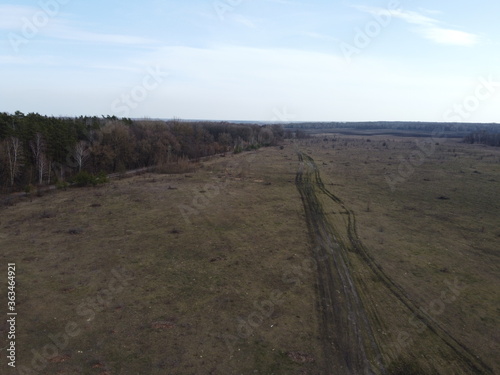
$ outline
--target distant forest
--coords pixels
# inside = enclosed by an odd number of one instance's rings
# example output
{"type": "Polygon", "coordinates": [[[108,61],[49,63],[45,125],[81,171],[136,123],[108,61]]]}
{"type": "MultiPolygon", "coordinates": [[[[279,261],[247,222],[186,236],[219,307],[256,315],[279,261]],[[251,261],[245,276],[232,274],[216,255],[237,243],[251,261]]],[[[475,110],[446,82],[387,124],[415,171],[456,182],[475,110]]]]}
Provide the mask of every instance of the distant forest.
{"type": "Polygon", "coordinates": [[[18,111],[14,114],[0,113],[0,189],[4,192],[16,191],[35,185],[48,185],[67,180],[82,172],[94,175],[114,173],[146,167],[174,165],[188,160],[195,161],[203,157],[228,152],[239,152],[265,146],[277,145],[285,136],[295,136],[295,132],[285,130],[279,125],[246,125],[221,122],[187,122],[178,120],[160,121],[121,119],[114,117],[86,117],[70,118],[48,117],[33,113],[26,115],[18,111]]]}
{"type": "Polygon", "coordinates": [[[463,141],[466,143],[475,144],[473,143],[483,144],[491,146],[500,147],[500,132],[493,133],[486,131],[479,132],[475,132],[466,136],[463,141]]]}
{"type": "MultiPolygon", "coordinates": [[[[489,124],[479,123],[443,123],[421,122],[319,122],[304,122],[302,123],[292,123],[284,125],[285,130],[306,131],[320,132],[327,130],[331,132],[343,130],[343,134],[350,134],[345,132],[346,129],[350,129],[356,132],[363,131],[374,131],[376,134],[382,130],[403,132],[412,136],[430,136],[435,132],[441,136],[456,137],[463,137],[463,142],[473,144],[474,143],[500,147],[500,124],[494,123],[489,124]]],[[[394,132],[394,134],[404,134],[394,132]]]]}
{"type": "Polygon", "coordinates": [[[345,129],[368,130],[376,130],[385,129],[430,132],[437,130],[444,132],[463,133],[467,133],[485,131],[500,132],[500,124],[494,123],[490,124],[478,123],[449,123],[427,122],[408,122],[386,121],[380,121],[378,122],[310,122],[290,123],[283,126],[286,129],[319,129],[345,129]]]}

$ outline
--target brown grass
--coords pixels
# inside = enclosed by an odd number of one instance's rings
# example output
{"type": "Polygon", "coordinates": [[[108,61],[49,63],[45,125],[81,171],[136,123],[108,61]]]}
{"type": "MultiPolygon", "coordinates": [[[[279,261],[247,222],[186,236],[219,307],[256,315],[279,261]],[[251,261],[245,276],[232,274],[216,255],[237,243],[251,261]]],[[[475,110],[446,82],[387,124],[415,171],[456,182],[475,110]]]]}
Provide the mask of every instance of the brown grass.
{"type": "MultiPolygon", "coordinates": [[[[500,181],[500,149],[490,147],[463,144],[456,140],[441,140],[432,154],[392,191],[384,176],[396,171],[400,164],[400,156],[406,159],[415,151],[418,139],[392,138],[386,136],[370,137],[372,142],[366,142],[366,137],[338,136],[336,142],[311,140],[308,148],[321,170],[324,183],[355,212],[359,234],[364,244],[381,267],[423,309],[437,312],[431,315],[436,322],[497,372],[500,368],[496,354],[499,350],[498,321],[499,280],[498,255],[500,198],[498,194],[500,181]],[[441,311],[437,303],[443,292],[451,299],[450,286],[456,281],[460,286],[459,295],[441,311]]],[[[396,353],[389,358],[398,361],[396,354],[415,353],[429,342],[408,320],[412,316],[402,316],[389,297],[379,296],[385,319],[382,343],[396,353]],[[413,343],[402,351],[397,345],[400,332],[408,333],[413,343]]],[[[443,361],[443,374],[448,363],[443,361]]]]}
{"type": "Polygon", "coordinates": [[[273,149],[209,160],[197,173],[169,175],[148,174],[118,181],[96,188],[70,189],[2,208],[0,242],[3,262],[16,262],[18,269],[18,309],[20,322],[18,328],[18,366],[31,366],[32,349],[41,352],[51,341],[49,336],[64,332],[67,323],[75,323],[80,331],[57,355],[67,357],[65,361],[48,360],[40,374],[96,373],[107,371],[112,374],[217,374],[265,372],[292,374],[303,370],[316,373],[321,354],[316,343],[317,325],[314,305],[313,272],[302,273],[298,285],[283,281],[286,270],[301,263],[309,254],[306,229],[302,227],[302,208],[293,182],[296,162],[282,163],[282,153],[273,149]],[[110,303],[100,303],[97,299],[115,278],[113,271],[121,267],[133,276],[121,292],[112,294],[110,303]],[[297,363],[287,356],[290,351],[304,353],[317,360],[297,363]],[[179,207],[190,206],[188,222],[184,220],[179,207]]]}
{"type": "MultiPolygon", "coordinates": [[[[308,263],[311,253],[301,200],[293,183],[298,164],[293,145],[287,145],[283,151],[276,147],[208,160],[195,172],[182,169],[180,174],[147,174],[113,182],[98,188],[70,189],[0,207],[0,256],[4,264],[15,261],[18,269],[18,366],[32,367],[33,350],[39,352],[73,322],[79,332],[47,362],[39,374],[228,374],[232,373],[321,374],[322,353],[318,338],[320,329],[316,311],[315,276],[308,263]],[[106,294],[118,270],[126,275],[122,291],[106,294]]],[[[392,193],[383,175],[398,168],[398,157],[415,148],[413,139],[382,136],[376,137],[337,136],[337,141],[305,140],[300,147],[316,160],[326,186],[357,214],[359,236],[376,260],[413,300],[426,309],[456,277],[464,287],[456,300],[434,319],[498,372],[498,270],[500,151],[487,147],[461,144],[451,140],[438,145],[435,153],[392,193]]],[[[398,310],[387,308],[387,321],[373,323],[389,338],[383,344],[398,342],[394,335],[404,329],[415,336],[405,317],[398,317],[398,310]]],[[[403,352],[390,358],[394,374],[412,368],[403,352]]],[[[7,327],[3,322],[2,338],[7,327]]]]}

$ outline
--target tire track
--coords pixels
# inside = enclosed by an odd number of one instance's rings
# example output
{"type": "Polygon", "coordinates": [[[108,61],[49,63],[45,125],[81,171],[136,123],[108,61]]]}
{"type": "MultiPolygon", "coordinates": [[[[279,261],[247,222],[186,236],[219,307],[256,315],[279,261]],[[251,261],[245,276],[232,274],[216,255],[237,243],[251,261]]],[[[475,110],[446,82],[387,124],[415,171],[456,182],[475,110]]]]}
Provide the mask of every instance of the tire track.
{"type": "MultiPolygon", "coordinates": [[[[380,320],[380,316],[372,316],[371,323],[363,304],[370,303],[370,311],[377,311],[376,301],[369,297],[370,291],[354,279],[351,274],[348,251],[356,253],[369,271],[370,277],[382,282],[383,287],[407,309],[409,315],[413,314],[425,324],[435,337],[439,347],[445,347],[452,361],[458,363],[464,374],[493,374],[492,370],[432,318],[418,307],[401,287],[392,280],[373,259],[361,242],[357,234],[355,215],[341,200],[324,187],[319,170],[311,157],[298,151],[298,158],[301,163],[296,176],[296,184],[304,206],[307,224],[314,249],[314,256],[318,266],[317,285],[318,310],[320,314],[322,323],[321,336],[325,359],[325,370],[327,374],[391,374],[381,361],[383,356],[372,331],[372,325],[380,320]],[[347,235],[343,239],[338,230],[327,219],[318,194],[322,194],[335,204],[337,213],[344,216],[346,228],[342,228],[347,235]]],[[[439,355],[440,350],[433,350],[429,357],[439,355]]]]}
{"type": "Polygon", "coordinates": [[[316,195],[316,184],[312,177],[319,178],[319,173],[312,160],[305,160],[300,153],[299,158],[305,168],[300,169],[296,176],[296,184],[304,205],[307,223],[315,249],[314,254],[318,269],[317,289],[318,293],[318,307],[321,317],[322,325],[321,336],[325,359],[325,369],[328,374],[368,374],[380,373],[376,369],[382,367],[380,363],[373,362],[372,358],[378,358],[378,348],[370,328],[369,322],[349,269],[346,254],[346,249],[338,234],[326,221],[322,206],[316,195]]]}

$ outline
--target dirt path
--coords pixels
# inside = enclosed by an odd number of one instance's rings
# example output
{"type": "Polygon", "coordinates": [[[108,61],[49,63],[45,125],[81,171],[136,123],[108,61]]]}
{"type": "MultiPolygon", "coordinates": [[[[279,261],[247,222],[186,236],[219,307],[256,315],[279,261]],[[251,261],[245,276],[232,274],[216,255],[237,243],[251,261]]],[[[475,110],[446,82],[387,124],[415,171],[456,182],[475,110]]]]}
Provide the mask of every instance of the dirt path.
{"type": "Polygon", "coordinates": [[[462,345],[434,320],[419,308],[406,294],[376,263],[364,247],[357,235],[354,213],[345,206],[341,200],[326,189],[323,183],[318,169],[312,158],[298,151],[300,166],[296,176],[296,185],[303,201],[308,228],[314,248],[314,255],[317,265],[317,308],[322,321],[321,337],[324,353],[326,374],[354,375],[367,374],[424,374],[439,373],[440,366],[446,366],[448,362],[453,365],[452,374],[493,374],[491,370],[467,348],[462,345]],[[380,341],[373,332],[381,320],[383,313],[367,288],[368,283],[360,282],[360,273],[366,279],[375,279],[380,282],[383,294],[390,296],[398,302],[409,316],[414,315],[425,324],[430,338],[425,342],[430,342],[429,348],[417,348],[425,351],[426,369],[422,368],[412,362],[410,368],[405,365],[393,365],[394,358],[380,348],[380,341]],[[362,261],[363,270],[353,270],[349,260],[349,252],[354,252],[362,261]],[[323,206],[322,200],[328,200],[330,213],[332,207],[337,219],[333,226],[323,206]],[[357,271],[357,278],[353,277],[353,271],[357,271]]]}
{"type": "Polygon", "coordinates": [[[323,325],[322,336],[327,373],[346,374],[371,374],[376,373],[374,367],[381,367],[381,364],[371,363],[370,358],[376,356],[378,350],[370,328],[369,322],[346,261],[346,249],[344,244],[327,221],[317,194],[318,182],[320,182],[319,172],[311,159],[299,154],[299,158],[303,163],[296,176],[296,184],[304,204],[307,222],[315,248],[314,254],[318,269],[318,293],[319,303],[318,307],[323,325]]]}

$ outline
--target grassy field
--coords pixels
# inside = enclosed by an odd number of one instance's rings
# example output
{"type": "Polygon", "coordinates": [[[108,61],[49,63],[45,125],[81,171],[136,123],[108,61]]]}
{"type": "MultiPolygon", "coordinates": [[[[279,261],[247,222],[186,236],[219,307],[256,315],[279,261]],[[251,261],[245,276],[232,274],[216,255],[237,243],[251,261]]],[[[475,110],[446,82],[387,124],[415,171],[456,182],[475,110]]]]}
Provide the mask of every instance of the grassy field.
{"type": "Polygon", "coordinates": [[[319,360],[313,272],[304,272],[299,283],[288,281],[286,273],[309,256],[307,229],[302,225],[303,214],[294,183],[297,161],[293,152],[267,149],[218,159],[205,163],[196,173],[185,175],[144,175],[111,183],[103,187],[62,191],[2,208],[0,240],[2,263],[13,262],[17,263],[18,319],[18,365],[40,369],[42,374],[225,374],[317,372],[319,360]],[[35,361],[32,367],[33,349],[44,357],[51,357],[52,341],[49,335],[60,335],[71,322],[79,333],[67,340],[54,358],[35,361]],[[117,273],[122,273],[124,281],[114,282],[117,273]],[[283,159],[288,153],[290,161],[283,159]]]}
{"type": "MultiPolygon", "coordinates": [[[[434,323],[470,351],[495,372],[499,372],[498,273],[500,150],[442,139],[425,145],[425,158],[415,160],[418,139],[383,136],[337,136],[330,134],[291,144],[205,161],[194,173],[174,175],[149,174],[118,180],[97,188],[68,189],[0,207],[0,244],[2,264],[17,263],[17,367],[30,374],[324,374],[329,357],[322,346],[322,321],[318,312],[317,269],[303,205],[295,181],[300,165],[297,154],[299,150],[313,159],[326,187],[355,214],[357,233],[368,253],[414,305],[423,308],[434,323]],[[445,291],[447,302],[439,304],[445,291]]],[[[372,299],[379,302],[375,307],[366,306],[374,334],[389,373],[395,374],[410,361],[424,362],[427,348],[433,339],[392,296],[384,294],[376,277],[369,278],[356,254],[348,254],[352,275],[364,297],[373,290],[372,299]],[[402,333],[411,337],[401,344],[402,333]]],[[[443,352],[438,367],[445,374],[448,353],[443,352]]],[[[6,338],[7,322],[0,325],[2,339],[6,338]]],[[[332,203],[323,201],[325,209],[338,210],[332,203]]],[[[3,296],[1,311],[7,306],[3,296]]]]}
{"type": "MultiPolygon", "coordinates": [[[[488,364],[496,373],[500,370],[497,356],[500,338],[498,334],[499,292],[498,245],[500,241],[500,199],[498,195],[500,180],[500,151],[491,147],[464,145],[455,139],[439,139],[416,146],[423,140],[402,138],[338,136],[327,135],[310,141],[305,148],[320,167],[325,185],[346,203],[356,216],[358,233],[362,242],[375,261],[419,308],[425,310],[434,323],[488,364]]],[[[382,294],[377,298],[380,302],[381,348],[388,353],[389,363],[405,358],[405,353],[415,359],[414,353],[429,346],[426,330],[419,327],[419,320],[390,301],[390,297],[382,294]]],[[[450,364],[446,359],[437,373],[445,373],[450,364]]],[[[376,285],[370,285],[368,289],[376,293],[376,285]]],[[[423,349],[422,358],[430,355],[423,349]]]]}

